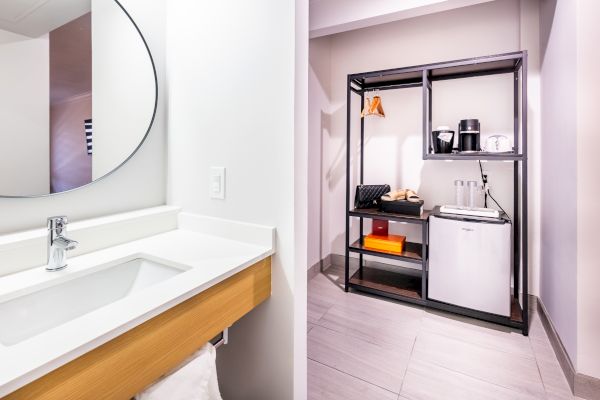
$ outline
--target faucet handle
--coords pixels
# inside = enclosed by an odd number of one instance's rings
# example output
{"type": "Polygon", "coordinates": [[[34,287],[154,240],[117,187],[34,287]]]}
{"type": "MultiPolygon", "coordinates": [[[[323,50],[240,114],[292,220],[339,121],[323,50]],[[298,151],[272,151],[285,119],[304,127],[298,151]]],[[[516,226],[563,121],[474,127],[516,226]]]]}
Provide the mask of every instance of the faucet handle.
{"type": "Polygon", "coordinates": [[[47,221],[48,230],[62,229],[68,224],[68,220],[66,216],[54,216],[48,218],[47,221]]]}

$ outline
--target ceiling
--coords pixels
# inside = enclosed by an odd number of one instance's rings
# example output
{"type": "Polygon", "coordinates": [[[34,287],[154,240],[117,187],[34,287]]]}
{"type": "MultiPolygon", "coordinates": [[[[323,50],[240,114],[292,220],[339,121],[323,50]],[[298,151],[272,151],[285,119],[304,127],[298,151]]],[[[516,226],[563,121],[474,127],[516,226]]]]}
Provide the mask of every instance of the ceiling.
{"type": "Polygon", "coordinates": [[[91,11],[91,0],[0,0],[0,29],[26,36],[34,38],[45,34],[91,11]]]}
{"type": "Polygon", "coordinates": [[[494,0],[310,0],[310,37],[313,38],[335,34],[343,32],[420,16],[491,1],[494,0]]]}

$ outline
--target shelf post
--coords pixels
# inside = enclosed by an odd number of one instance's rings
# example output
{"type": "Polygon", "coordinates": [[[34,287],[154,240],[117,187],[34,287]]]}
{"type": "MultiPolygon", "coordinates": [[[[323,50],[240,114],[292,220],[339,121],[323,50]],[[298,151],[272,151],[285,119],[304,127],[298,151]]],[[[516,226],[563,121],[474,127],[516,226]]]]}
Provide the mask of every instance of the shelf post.
{"type": "Polygon", "coordinates": [[[528,56],[527,51],[523,51],[522,68],[521,110],[522,120],[522,145],[524,158],[522,162],[522,195],[521,193],[523,214],[522,219],[522,230],[521,234],[522,246],[522,275],[523,297],[523,308],[522,312],[523,326],[523,334],[528,335],[529,328],[528,289],[528,190],[528,169],[527,146],[528,127],[527,108],[527,92],[528,56]]]}
{"type": "MultiPolygon", "coordinates": [[[[513,163],[513,254],[513,296],[518,302],[520,291],[520,264],[521,262],[520,257],[521,253],[520,248],[520,220],[519,216],[520,212],[520,200],[519,196],[520,190],[520,179],[519,175],[520,171],[520,163],[516,159],[513,163]]],[[[519,94],[520,86],[519,71],[523,65],[519,62],[519,67],[515,70],[514,75],[513,109],[514,117],[514,130],[513,134],[514,144],[514,151],[520,154],[519,143],[520,122],[519,115],[520,110],[519,105],[519,94]]]]}
{"type": "MultiPolygon", "coordinates": [[[[364,132],[365,118],[361,118],[360,127],[360,185],[364,184],[364,132]]],[[[364,220],[362,216],[359,219],[360,240],[361,246],[364,242],[364,220]]],[[[364,259],[362,252],[359,256],[359,269],[360,277],[362,278],[363,267],[364,259]]],[[[361,101],[360,106],[361,112],[364,108],[365,104],[365,94],[364,89],[361,93],[361,101]]]]}
{"type": "MultiPolygon", "coordinates": [[[[521,154],[519,146],[519,127],[520,123],[519,118],[519,83],[520,85],[519,72],[520,68],[513,73],[514,79],[513,83],[514,87],[514,92],[513,109],[514,117],[513,134],[514,152],[517,154],[521,154]]],[[[523,64],[519,63],[520,67],[523,64]]]]}
{"type": "Polygon", "coordinates": [[[345,245],[345,269],[344,288],[347,293],[349,289],[349,264],[350,228],[350,187],[351,141],[351,80],[350,75],[348,75],[347,82],[347,109],[346,124],[347,128],[346,137],[346,193],[346,222],[345,245]]]}
{"type": "Polygon", "coordinates": [[[421,252],[422,264],[421,262],[422,268],[422,298],[426,303],[427,299],[427,279],[428,275],[427,271],[428,261],[427,251],[428,245],[427,247],[428,237],[428,219],[421,223],[422,235],[422,248],[421,252]]]}
{"type": "Polygon", "coordinates": [[[423,159],[426,159],[426,157],[429,152],[430,132],[431,122],[432,94],[432,90],[431,83],[429,77],[429,70],[424,69],[422,73],[423,101],[423,159]]]}

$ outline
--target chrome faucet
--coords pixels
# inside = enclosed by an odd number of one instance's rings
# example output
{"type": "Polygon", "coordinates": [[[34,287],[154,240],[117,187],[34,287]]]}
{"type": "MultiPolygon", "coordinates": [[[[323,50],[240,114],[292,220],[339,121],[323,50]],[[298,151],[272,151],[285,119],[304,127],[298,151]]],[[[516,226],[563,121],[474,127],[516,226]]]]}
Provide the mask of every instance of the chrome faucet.
{"type": "Polygon", "coordinates": [[[67,267],[67,257],[66,252],[75,249],[79,242],[66,238],[66,229],[68,222],[66,216],[56,216],[54,217],[49,217],[47,221],[48,227],[48,245],[47,250],[48,262],[46,268],[49,271],[57,271],[67,267]]]}

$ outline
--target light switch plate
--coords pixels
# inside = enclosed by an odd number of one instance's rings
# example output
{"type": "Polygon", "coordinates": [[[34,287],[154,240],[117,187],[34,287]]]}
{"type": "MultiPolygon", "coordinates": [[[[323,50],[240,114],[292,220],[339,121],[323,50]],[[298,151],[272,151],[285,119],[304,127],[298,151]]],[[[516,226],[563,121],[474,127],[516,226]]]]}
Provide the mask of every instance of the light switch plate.
{"type": "Polygon", "coordinates": [[[210,198],[217,199],[225,199],[225,167],[211,167],[210,170],[209,186],[209,190],[210,198]]]}

